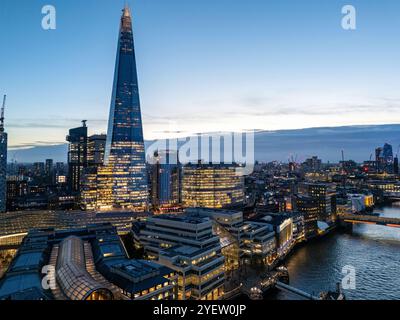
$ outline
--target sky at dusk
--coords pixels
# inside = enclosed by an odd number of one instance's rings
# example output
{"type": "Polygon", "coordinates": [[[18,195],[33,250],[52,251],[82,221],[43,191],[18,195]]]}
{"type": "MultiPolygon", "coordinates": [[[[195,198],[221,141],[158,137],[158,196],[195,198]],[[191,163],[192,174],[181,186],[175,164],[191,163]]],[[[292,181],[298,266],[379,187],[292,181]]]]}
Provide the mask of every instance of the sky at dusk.
{"type": "MultiPolygon", "coordinates": [[[[235,131],[254,129],[272,130],[362,124],[400,123],[400,2],[396,0],[245,0],[128,0],[133,16],[136,54],[145,139],[185,136],[198,132],[235,131]],[[357,29],[352,31],[341,28],[342,8],[344,4],[351,4],[357,9],[357,29]]],[[[11,148],[64,143],[69,128],[79,126],[82,119],[87,119],[90,133],[106,132],[111,94],[120,16],[125,0],[0,0],[0,94],[7,94],[6,126],[11,148]],[[41,28],[42,7],[48,4],[54,5],[57,11],[57,29],[45,31],[41,28]]]]}

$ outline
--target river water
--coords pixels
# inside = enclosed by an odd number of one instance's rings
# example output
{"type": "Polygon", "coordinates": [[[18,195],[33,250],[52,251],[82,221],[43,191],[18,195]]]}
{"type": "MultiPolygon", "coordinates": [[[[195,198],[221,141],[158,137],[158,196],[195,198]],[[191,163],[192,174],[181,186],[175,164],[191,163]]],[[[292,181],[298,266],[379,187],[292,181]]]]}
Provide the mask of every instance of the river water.
{"type": "MultiPolygon", "coordinates": [[[[337,283],[342,281],[346,274],[342,273],[344,267],[351,266],[355,268],[355,289],[344,290],[347,299],[352,300],[400,299],[400,229],[374,225],[354,225],[353,232],[336,232],[325,237],[311,242],[296,248],[286,262],[289,272],[291,285],[308,292],[318,295],[320,291],[335,290],[337,283]]],[[[375,209],[381,216],[394,217],[400,217],[400,203],[394,203],[393,205],[375,209]]],[[[291,300],[300,298],[289,293],[276,291],[270,294],[266,299],[291,300]]]]}

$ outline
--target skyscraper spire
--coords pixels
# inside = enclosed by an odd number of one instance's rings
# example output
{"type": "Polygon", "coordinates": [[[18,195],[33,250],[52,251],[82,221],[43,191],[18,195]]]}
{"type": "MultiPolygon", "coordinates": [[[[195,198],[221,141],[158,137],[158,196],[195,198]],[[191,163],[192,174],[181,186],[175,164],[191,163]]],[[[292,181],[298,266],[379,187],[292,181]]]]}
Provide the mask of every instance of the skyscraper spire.
{"type": "Polygon", "coordinates": [[[121,24],[121,28],[120,33],[127,32],[133,33],[132,32],[132,18],[129,6],[127,5],[129,4],[125,4],[125,6],[123,10],[122,11],[121,24]]]}
{"type": "Polygon", "coordinates": [[[129,6],[126,1],[125,4],[123,11],[123,17],[127,17],[131,18],[131,14],[129,6]]]}
{"type": "Polygon", "coordinates": [[[131,12],[126,4],[122,14],[115,68],[114,83],[113,87],[104,164],[109,168],[108,172],[111,172],[111,179],[113,203],[113,207],[122,207],[134,209],[143,209],[147,204],[147,181],[142,123],[138,83],[132,26],[131,12]]]}

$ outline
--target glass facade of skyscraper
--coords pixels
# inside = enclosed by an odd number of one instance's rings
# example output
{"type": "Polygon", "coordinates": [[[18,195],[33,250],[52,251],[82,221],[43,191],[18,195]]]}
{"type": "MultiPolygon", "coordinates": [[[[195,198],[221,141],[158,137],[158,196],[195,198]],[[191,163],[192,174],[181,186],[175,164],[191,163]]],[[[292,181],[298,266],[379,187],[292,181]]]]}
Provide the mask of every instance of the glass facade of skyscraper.
{"type": "Polygon", "coordinates": [[[127,6],[123,11],[121,21],[113,87],[104,164],[106,169],[102,170],[99,178],[102,182],[102,196],[98,198],[100,202],[104,201],[107,207],[111,202],[113,207],[129,208],[135,210],[143,210],[147,205],[148,197],[145,161],[145,154],[137,75],[131,15],[127,6]]]}
{"type": "MultiPolygon", "coordinates": [[[[108,130],[104,153],[104,164],[97,166],[86,173],[84,178],[81,204],[84,209],[91,210],[107,210],[121,208],[136,211],[144,211],[148,205],[148,190],[144,143],[138,85],[131,15],[129,10],[126,6],[122,14],[116,60],[114,80],[110,110],[108,130]]],[[[89,152],[91,147],[89,140],[89,152]]]]}
{"type": "Polygon", "coordinates": [[[6,197],[7,183],[6,179],[7,163],[7,133],[3,132],[0,131],[0,212],[5,212],[6,210],[6,197]]]}

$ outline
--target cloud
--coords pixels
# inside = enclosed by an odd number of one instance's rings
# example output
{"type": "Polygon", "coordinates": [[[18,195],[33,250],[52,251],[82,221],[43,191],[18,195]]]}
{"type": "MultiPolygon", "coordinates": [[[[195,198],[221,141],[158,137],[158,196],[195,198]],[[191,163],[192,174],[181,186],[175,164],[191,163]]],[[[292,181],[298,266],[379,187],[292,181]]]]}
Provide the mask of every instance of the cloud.
{"type": "MultiPolygon", "coordinates": [[[[68,118],[60,119],[55,116],[54,118],[32,119],[27,119],[21,118],[17,120],[12,119],[7,123],[7,127],[12,128],[25,128],[30,129],[28,128],[35,129],[45,128],[54,129],[59,129],[57,128],[63,129],[76,127],[80,125],[83,119],[78,119],[68,118]]],[[[108,121],[105,119],[88,119],[88,124],[102,124],[108,121]]]]}
{"type": "Polygon", "coordinates": [[[8,146],[10,150],[27,149],[38,147],[45,147],[61,145],[65,145],[65,142],[58,142],[40,141],[33,141],[35,142],[27,143],[22,143],[11,145],[8,146]]]}

